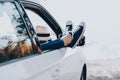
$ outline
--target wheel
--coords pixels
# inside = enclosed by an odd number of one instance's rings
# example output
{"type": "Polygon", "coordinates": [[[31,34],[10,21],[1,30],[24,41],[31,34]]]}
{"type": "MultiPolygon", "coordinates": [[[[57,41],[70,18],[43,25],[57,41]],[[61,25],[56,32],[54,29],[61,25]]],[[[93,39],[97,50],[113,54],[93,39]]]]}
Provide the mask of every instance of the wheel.
{"type": "Polygon", "coordinates": [[[87,74],[87,70],[86,66],[84,66],[82,72],[80,79],[81,80],[86,80],[87,74]]]}

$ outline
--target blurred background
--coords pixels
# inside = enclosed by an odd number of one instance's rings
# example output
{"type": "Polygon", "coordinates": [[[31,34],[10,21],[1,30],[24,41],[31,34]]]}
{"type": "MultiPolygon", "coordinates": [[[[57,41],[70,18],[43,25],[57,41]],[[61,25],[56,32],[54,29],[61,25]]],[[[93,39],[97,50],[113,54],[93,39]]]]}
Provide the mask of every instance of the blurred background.
{"type": "Polygon", "coordinates": [[[120,80],[120,57],[120,8],[119,10],[120,4],[120,0],[34,0],[39,3],[46,8],[57,21],[62,28],[65,29],[66,21],[68,20],[72,20],[74,24],[74,28],[75,27],[82,21],[85,21],[86,25],[86,29],[85,33],[86,39],[86,44],[83,48],[83,51],[82,51],[85,55],[87,60],[88,66],[88,80],[120,80]]]}

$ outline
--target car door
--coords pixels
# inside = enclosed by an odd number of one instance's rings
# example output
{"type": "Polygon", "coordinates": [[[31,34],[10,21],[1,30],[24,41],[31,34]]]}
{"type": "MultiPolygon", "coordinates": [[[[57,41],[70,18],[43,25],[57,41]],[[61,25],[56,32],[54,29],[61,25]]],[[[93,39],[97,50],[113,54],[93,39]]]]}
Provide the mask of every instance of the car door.
{"type": "MultiPolygon", "coordinates": [[[[73,80],[79,80],[80,78],[80,77],[84,63],[84,57],[82,53],[80,52],[81,48],[79,47],[75,49],[68,48],[64,48],[48,52],[46,53],[48,54],[42,54],[41,56],[45,63],[48,68],[46,71],[44,71],[42,75],[48,77],[44,77],[40,76],[35,77],[36,80],[40,79],[51,80],[57,80],[55,79],[62,80],[69,80],[73,78],[75,79],[73,80]],[[46,63],[51,62],[48,64],[46,63]]],[[[34,27],[38,26],[38,25],[47,27],[49,30],[53,40],[57,38],[63,36],[62,31],[60,27],[51,15],[40,5],[30,1],[22,1],[23,5],[26,9],[26,11],[29,17],[31,22],[32,22],[33,26],[34,27]],[[51,25],[52,24],[54,25],[51,25]],[[54,37],[55,36],[57,37],[54,37]]]]}
{"type": "MultiPolygon", "coordinates": [[[[3,27],[0,27],[0,73],[0,80],[54,80],[51,74],[52,74],[50,70],[51,70],[52,66],[62,58],[63,58],[65,49],[55,50],[56,51],[39,52],[36,44],[37,44],[35,40],[36,36],[35,32],[26,14],[24,11],[23,7],[20,2],[19,2],[16,0],[9,0],[3,1],[5,0],[0,0],[0,25],[3,27]],[[62,52],[64,53],[61,53],[62,52]]],[[[53,34],[57,39],[57,36],[55,36],[59,34],[53,34]]]]}

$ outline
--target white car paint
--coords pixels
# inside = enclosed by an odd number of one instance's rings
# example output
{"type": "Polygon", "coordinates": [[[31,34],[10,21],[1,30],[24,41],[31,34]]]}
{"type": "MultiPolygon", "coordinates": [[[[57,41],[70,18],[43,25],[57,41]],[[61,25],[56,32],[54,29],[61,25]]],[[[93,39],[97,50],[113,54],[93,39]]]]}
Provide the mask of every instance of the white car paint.
{"type": "Polygon", "coordinates": [[[56,50],[49,52],[46,53],[41,55],[36,55],[29,58],[18,61],[12,63],[12,62],[6,65],[0,66],[0,80],[69,80],[74,77],[74,80],[80,80],[80,76],[82,71],[82,68],[85,62],[85,59],[82,53],[82,49],[79,47],[77,47],[73,49],[69,48],[61,48],[63,49],[56,50]]]}

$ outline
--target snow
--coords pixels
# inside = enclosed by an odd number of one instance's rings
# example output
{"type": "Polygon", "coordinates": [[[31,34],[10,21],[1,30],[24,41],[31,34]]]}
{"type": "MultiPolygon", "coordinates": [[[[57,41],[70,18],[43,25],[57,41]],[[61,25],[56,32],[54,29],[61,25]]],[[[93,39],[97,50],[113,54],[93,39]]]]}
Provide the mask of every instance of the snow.
{"type": "Polygon", "coordinates": [[[120,72],[120,68],[119,65],[120,67],[119,61],[120,63],[120,58],[115,58],[117,59],[105,59],[93,61],[89,61],[88,64],[89,65],[88,72],[88,80],[120,80],[120,74],[119,76],[120,72]]]}

